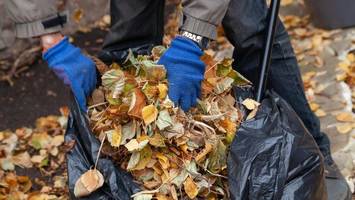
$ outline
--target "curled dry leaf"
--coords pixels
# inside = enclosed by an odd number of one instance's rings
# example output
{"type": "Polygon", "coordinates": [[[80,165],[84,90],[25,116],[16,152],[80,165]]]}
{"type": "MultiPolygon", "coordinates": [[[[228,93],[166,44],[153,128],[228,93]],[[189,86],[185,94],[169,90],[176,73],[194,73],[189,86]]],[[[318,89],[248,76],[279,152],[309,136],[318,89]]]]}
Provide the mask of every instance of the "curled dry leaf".
{"type": "Polygon", "coordinates": [[[142,119],[142,110],[146,105],[145,95],[144,95],[142,91],[137,88],[136,88],[132,94],[132,99],[130,107],[128,111],[128,115],[141,119],[142,119]]]}
{"type": "Polygon", "coordinates": [[[76,181],[74,189],[74,193],[75,197],[82,197],[87,196],[101,187],[103,187],[102,186],[104,182],[104,178],[102,174],[97,170],[96,169],[93,169],[89,170],[79,177],[80,178],[76,181]]]}
{"type": "Polygon", "coordinates": [[[246,99],[241,103],[249,110],[253,110],[257,108],[260,104],[260,103],[252,99],[248,98],[246,99]]]}

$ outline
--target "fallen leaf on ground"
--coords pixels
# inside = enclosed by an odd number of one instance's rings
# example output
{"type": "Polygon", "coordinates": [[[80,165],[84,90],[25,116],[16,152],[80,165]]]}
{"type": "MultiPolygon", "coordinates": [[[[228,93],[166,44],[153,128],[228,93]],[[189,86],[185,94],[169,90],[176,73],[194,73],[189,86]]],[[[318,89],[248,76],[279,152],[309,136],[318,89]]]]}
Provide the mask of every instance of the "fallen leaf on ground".
{"type": "Polygon", "coordinates": [[[348,112],[343,112],[341,113],[340,113],[336,115],[336,119],[341,122],[352,122],[354,121],[353,114],[348,112]]]}
{"type": "Polygon", "coordinates": [[[318,117],[324,117],[328,114],[324,111],[325,110],[320,109],[316,110],[315,115],[318,117]]]}
{"type": "Polygon", "coordinates": [[[336,127],[339,133],[344,134],[346,134],[350,132],[353,128],[351,124],[337,124],[336,127]]]}

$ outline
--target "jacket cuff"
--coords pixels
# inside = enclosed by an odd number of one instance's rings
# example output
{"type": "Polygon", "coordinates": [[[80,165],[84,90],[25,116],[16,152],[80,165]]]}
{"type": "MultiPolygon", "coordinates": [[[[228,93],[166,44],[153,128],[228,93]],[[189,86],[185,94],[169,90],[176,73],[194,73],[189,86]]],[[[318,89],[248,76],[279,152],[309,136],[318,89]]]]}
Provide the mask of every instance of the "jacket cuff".
{"type": "Polygon", "coordinates": [[[183,17],[180,17],[180,29],[183,30],[196,34],[201,36],[206,37],[212,40],[216,40],[217,36],[217,26],[208,22],[204,21],[194,17],[190,16],[185,13],[183,13],[183,17]]]}
{"type": "Polygon", "coordinates": [[[16,36],[19,38],[27,38],[40,36],[46,34],[58,32],[62,30],[64,24],[66,24],[68,19],[68,13],[66,10],[65,12],[59,13],[50,17],[47,18],[34,21],[25,23],[17,23],[15,24],[16,36]]]}

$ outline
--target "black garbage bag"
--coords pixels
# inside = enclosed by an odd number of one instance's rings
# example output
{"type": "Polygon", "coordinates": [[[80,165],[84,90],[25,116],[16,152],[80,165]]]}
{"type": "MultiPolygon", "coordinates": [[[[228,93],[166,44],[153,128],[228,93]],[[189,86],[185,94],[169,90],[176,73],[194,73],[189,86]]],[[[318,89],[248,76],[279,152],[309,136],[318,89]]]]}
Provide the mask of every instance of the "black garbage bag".
{"type": "MultiPolygon", "coordinates": [[[[65,138],[65,142],[75,141],[74,147],[67,152],[67,162],[68,180],[70,199],[77,199],[74,195],[74,186],[79,177],[94,166],[100,145],[100,141],[91,133],[87,117],[80,111],[80,108],[74,97],[72,97],[71,113],[68,122],[65,138]]],[[[90,196],[81,198],[79,199],[88,200],[129,200],[131,195],[140,191],[139,186],[134,182],[130,174],[115,167],[114,163],[109,158],[100,158],[98,162],[97,169],[103,174],[105,181],[104,186],[92,193],[90,196]]]]}
{"type": "Polygon", "coordinates": [[[327,199],[326,189],[324,175],[323,159],[316,143],[306,128],[293,109],[289,106],[287,102],[274,92],[272,91],[267,93],[266,97],[261,104],[255,118],[243,122],[238,130],[235,138],[232,143],[228,157],[228,174],[231,199],[236,200],[300,200],[320,200],[327,199]]]}

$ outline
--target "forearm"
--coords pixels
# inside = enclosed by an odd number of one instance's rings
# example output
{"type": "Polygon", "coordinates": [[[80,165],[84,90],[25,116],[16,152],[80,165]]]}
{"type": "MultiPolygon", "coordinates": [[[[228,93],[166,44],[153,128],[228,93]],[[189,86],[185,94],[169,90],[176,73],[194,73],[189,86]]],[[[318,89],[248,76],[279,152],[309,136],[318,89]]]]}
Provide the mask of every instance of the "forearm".
{"type": "Polygon", "coordinates": [[[15,24],[16,34],[17,37],[22,38],[37,37],[43,35],[60,32],[67,20],[67,15],[64,13],[58,13],[56,7],[55,0],[5,0],[5,7],[9,15],[15,24]]]}
{"type": "Polygon", "coordinates": [[[198,35],[206,37],[210,39],[216,39],[217,35],[217,30],[216,32],[217,27],[222,21],[224,17],[228,7],[230,0],[182,0],[183,11],[183,15],[180,29],[191,32],[198,35]]]}

